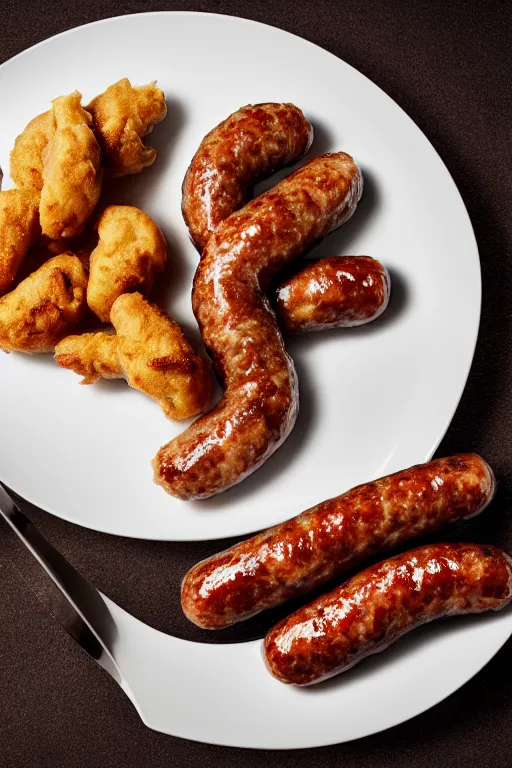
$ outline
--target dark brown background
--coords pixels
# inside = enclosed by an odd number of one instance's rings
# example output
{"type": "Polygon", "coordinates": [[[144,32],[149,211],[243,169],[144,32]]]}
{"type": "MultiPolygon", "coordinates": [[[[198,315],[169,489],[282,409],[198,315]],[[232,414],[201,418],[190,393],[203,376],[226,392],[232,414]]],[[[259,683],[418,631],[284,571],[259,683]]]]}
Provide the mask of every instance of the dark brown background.
{"type": "MultiPolygon", "coordinates": [[[[485,520],[472,523],[467,536],[512,547],[511,501],[512,493],[512,266],[509,259],[512,245],[511,130],[511,14],[503,0],[429,1],[347,0],[343,2],[282,0],[272,5],[252,0],[183,3],[131,2],[92,0],[87,4],[64,0],[3,0],[1,5],[0,61],[64,29],[109,16],[153,10],[199,10],[240,15],[269,23],[309,39],[337,55],[368,76],[406,110],[434,144],[453,175],[469,210],[480,248],[483,278],[482,324],[475,360],[462,401],[438,455],[471,450],[481,452],[494,466],[501,484],[498,500],[485,520]]],[[[0,765],[12,768],[119,766],[123,768],[177,765],[265,766],[275,760],[284,766],[327,766],[397,768],[412,766],[512,766],[512,698],[510,680],[512,641],[473,681],[436,708],[390,731],[351,744],[278,754],[212,747],[163,736],[144,727],[122,691],[75,645],[40,605],[15,568],[21,554],[10,533],[2,525],[0,540],[0,765]]],[[[25,505],[34,522],[91,581],[131,613],[153,626],[190,639],[206,640],[179,615],[176,584],[192,562],[220,548],[218,542],[193,545],[143,542],[112,537],[78,528],[25,505]]],[[[241,639],[239,628],[228,639],[241,639]]],[[[262,630],[256,621],[250,633],[262,630]]]]}

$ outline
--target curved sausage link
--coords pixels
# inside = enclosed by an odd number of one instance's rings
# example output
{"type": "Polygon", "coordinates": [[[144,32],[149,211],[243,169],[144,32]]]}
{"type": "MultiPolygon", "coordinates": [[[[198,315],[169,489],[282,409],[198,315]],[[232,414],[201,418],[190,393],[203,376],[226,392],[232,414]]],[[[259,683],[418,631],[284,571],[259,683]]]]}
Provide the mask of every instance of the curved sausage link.
{"type": "Polygon", "coordinates": [[[456,544],[434,544],[422,547],[386,560],[363,571],[338,588],[314,601],[276,625],[268,634],[264,643],[264,656],[267,667],[273,676],[285,683],[303,686],[318,682],[345,671],[366,657],[383,650],[414,628],[438,618],[503,609],[512,598],[512,557],[496,547],[460,543],[456,544]]]}
{"type": "Polygon", "coordinates": [[[283,340],[265,294],[272,277],[313,243],[340,225],[353,213],[362,193],[362,177],[355,161],[347,154],[341,152],[321,156],[230,216],[209,239],[196,273],[193,291],[193,307],[204,341],[212,356],[226,388],[224,396],[214,409],[200,418],[187,430],[160,450],[154,460],[155,480],[173,495],[181,499],[206,498],[229,488],[257,469],[284,441],[293,427],[298,409],[298,390],[293,364],[285,350],[283,340]]]}
{"type": "Polygon", "coordinates": [[[381,263],[372,258],[364,256],[345,256],[328,258],[308,263],[299,271],[280,285],[275,294],[275,308],[280,327],[285,331],[292,333],[304,331],[314,331],[340,327],[352,327],[367,323],[379,317],[388,305],[390,293],[390,280],[388,272],[381,263]]]}
{"type": "Polygon", "coordinates": [[[271,175],[279,168],[298,160],[310,147],[314,131],[299,108],[292,104],[267,103],[245,106],[231,115],[205,136],[192,160],[184,179],[182,193],[182,212],[192,239],[197,247],[202,251],[211,233],[232,213],[242,207],[249,197],[253,186],[260,178],[271,175]]]}
{"type": "Polygon", "coordinates": [[[325,501],[289,520],[240,543],[195,565],[186,575],[182,584],[182,607],[188,618],[202,628],[213,629],[225,627],[250,617],[265,609],[274,607],[297,595],[303,594],[378,553],[397,546],[416,536],[430,533],[449,523],[482,512],[494,495],[495,483],[492,471],[485,461],[474,453],[431,461],[357,487],[338,497],[325,501]]]}

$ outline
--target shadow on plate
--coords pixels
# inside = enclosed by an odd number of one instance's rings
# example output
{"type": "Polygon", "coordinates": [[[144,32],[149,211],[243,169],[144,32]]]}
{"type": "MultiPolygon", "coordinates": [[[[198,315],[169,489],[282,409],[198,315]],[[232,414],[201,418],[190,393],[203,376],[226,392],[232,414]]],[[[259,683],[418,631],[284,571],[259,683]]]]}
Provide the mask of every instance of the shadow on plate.
{"type": "Polygon", "coordinates": [[[172,158],[178,138],[185,128],[186,120],[186,115],[184,107],[179,101],[172,99],[166,99],[168,111],[167,116],[162,122],[156,125],[153,131],[147,138],[147,144],[157,149],[157,158],[153,166],[144,169],[141,173],[110,180],[104,184],[101,200],[101,204],[140,205],[144,208],[143,200],[150,201],[157,191],[160,181],[169,171],[172,162],[172,158]]]}

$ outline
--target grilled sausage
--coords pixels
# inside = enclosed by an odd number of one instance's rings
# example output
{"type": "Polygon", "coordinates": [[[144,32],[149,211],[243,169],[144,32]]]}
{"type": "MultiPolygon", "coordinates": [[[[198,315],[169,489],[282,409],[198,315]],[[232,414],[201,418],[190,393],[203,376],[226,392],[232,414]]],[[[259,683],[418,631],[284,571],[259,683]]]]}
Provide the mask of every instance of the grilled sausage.
{"type": "Polygon", "coordinates": [[[310,147],[313,136],[313,129],[300,110],[292,104],[267,103],[246,106],[231,115],[204,137],[185,175],[182,192],[182,213],[193,241],[199,250],[203,249],[211,233],[232,213],[242,207],[249,197],[253,186],[260,178],[271,175],[279,168],[300,158],[310,147]]]}
{"type": "Polygon", "coordinates": [[[257,469],[284,442],[294,425],[298,409],[298,389],[293,364],[288,355],[266,295],[269,282],[278,271],[300,255],[308,246],[340,225],[353,213],[362,193],[362,177],[355,161],[347,154],[340,152],[319,157],[229,217],[209,238],[195,276],[192,299],[193,307],[205,344],[213,358],[226,390],[219,404],[159,451],[153,462],[156,482],[180,499],[205,498],[229,488],[257,469]]]}
{"type": "Polygon", "coordinates": [[[318,682],[345,671],[366,657],[383,650],[414,628],[438,618],[501,609],[508,604],[512,596],[512,557],[496,547],[457,543],[428,545],[394,557],[366,569],[340,587],[312,602],[276,625],[267,635],[264,644],[264,659],[271,674],[282,682],[303,686],[318,682]]]}
{"type": "Polygon", "coordinates": [[[416,536],[432,532],[451,522],[474,515],[482,511],[494,495],[495,483],[492,471],[485,461],[474,453],[431,461],[357,487],[338,497],[325,501],[290,520],[261,533],[197,564],[185,576],[182,586],[182,607],[188,618],[202,628],[215,629],[231,625],[306,592],[379,553],[397,546],[416,536]]]}
{"type": "MultiPolygon", "coordinates": [[[[247,200],[256,181],[275,172],[279,167],[293,162],[306,152],[313,138],[313,129],[299,109],[292,104],[269,103],[241,108],[215,128],[204,138],[187,171],[182,188],[182,211],[193,241],[201,251],[212,232],[231,214],[242,207],[247,200]]],[[[360,325],[377,317],[386,308],[389,298],[389,276],[380,263],[368,258],[337,257],[308,264],[305,269],[287,280],[277,291],[275,306],[280,326],[288,332],[360,325]]]]}
{"type": "Polygon", "coordinates": [[[275,294],[275,306],[277,318],[280,326],[283,330],[291,333],[362,325],[376,318],[386,309],[390,294],[390,281],[388,272],[382,264],[372,258],[363,256],[357,257],[346,256],[329,258],[310,262],[299,271],[280,285],[275,294]]]}

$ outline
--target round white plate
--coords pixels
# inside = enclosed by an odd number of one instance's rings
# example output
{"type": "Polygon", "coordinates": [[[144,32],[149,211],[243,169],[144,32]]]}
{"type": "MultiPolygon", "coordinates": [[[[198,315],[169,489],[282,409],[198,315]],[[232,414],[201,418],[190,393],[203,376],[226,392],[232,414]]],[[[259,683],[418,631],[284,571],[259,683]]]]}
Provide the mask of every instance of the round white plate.
{"type": "Polygon", "coordinates": [[[124,679],[124,688],[145,723],[153,729],[184,738],[228,746],[276,749],[315,747],[358,739],[394,726],[419,714],[451,694],[481,669],[506,641],[512,630],[512,613],[511,609],[481,616],[460,617],[430,624],[415,631],[386,651],[363,662],[346,673],[321,684],[304,688],[283,685],[272,677],[264,667],[261,641],[221,645],[193,643],[164,634],[140,622],[111,601],[106,601],[118,633],[110,648],[124,679]]]}
{"type": "MultiPolygon", "coordinates": [[[[366,175],[365,199],[351,222],[317,249],[317,254],[368,253],[384,261],[394,278],[394,302],[382,320],[368,328],[295,339],[289,346],[297,364],[302,390],[302,414],[292,437],[266,467],[235,490],[204,504],[179,503],[151,484],[150,459],[158,447],[181,429],[164,419],[154,403],[119,383],[80,387],[74,374],[58,369],[50,359],[0,356],[0,478],[25,497],[62,517],[95,529],[131,536],[178,540],[214,538],[250,531],[284,519],[319,500],[337,494],[352,485],[429,458],[446,429],[461,394],[471,362],[479,322],[480,280],[477,249],[464,205],[444,165],[421,132],[391,100],[364,77],[328,53],[282,31],[235,18],[187,13],[161,13],[112,19],[68,32],[25,52],[0,68],[0,160],[5,170],[14,136],[56,95],[80,88],[86,100],[123,75],[140,84],[157,78],[170,100],[169,118],[153,135],[161,154],[156,167],[120,186],[119,201],[133,201],[154,216],[167,234],[173,256],[173,280],[167,307],[174,317],[194,328],[188,293],[197,258],[180,216],[180,185],[189,160],[205,132],[239,106],[251,102],[289,99],[302,107],[318,128],[312,153],[342,148],[356,155],[366,175]]],[[[440,701],[474,675],[509,637],[512,623],[510,610],[495,616],[456,620],[421,629],[386,653],[325,684],[305,690],[283,686],[268,675],[261,660],[261,642],[215,646],[182,641],[150,629],[107,600],[119,632],[112,650],[125,676],[125,689],[149,727],[190,739],[243,747],[278,748],[310,747],[362,737],[400,723],[440,701]]]]}
{"type": "Polygon", "coordinates": [[[51,356],[0,355],[0,479],[33,503],[65,519],[102,531],[139,538],[185,540],[210,539],[246,533],[281,521],[356,484],[430,458],[453,416],[468,374],[478,330],[481,288],[477,248],[466,210],[449,173],[424,135],[394,102],[362,75],[324,50],[279,30],[238,18],[190,13],[158,13],[112,19],[76,29],[37,45],[0,67],[0,163],[7,175],[9,152],[16,136],[33,116],[47,109],[52,98],[79,88],[85,102],[124,75],[137,85],[156,79],[167,95],[170,114],[149,139],[160,150],[156,166],[119,184],[119,202],[134,202],[155,218],[168,238],[171,264],[166,310],[189,328],[196,328],[190,305],[191,282],[198,258],[180,214],[181,183],[188,164],[205,133],[241,105],[266,101],[292,101],[303,109],[317,130],[310,157],[328,150],[346,150],[358,159],[366,179],[363,201],[350,222],[324,241],[312,255],[369,254],[384,262],[392,274],[392,305],[379,321],[364,328],[309,335],[290,341],[289,348],[297,366],[301,391],[301,412],[291,438],[263,468],[235,489],[207,502],[178,502],[152,483],[151,460],[158,448],[185,428],[165,419],[156,403],[118,381],[80,387],[76,374],[56,367],[51,356]]]}

